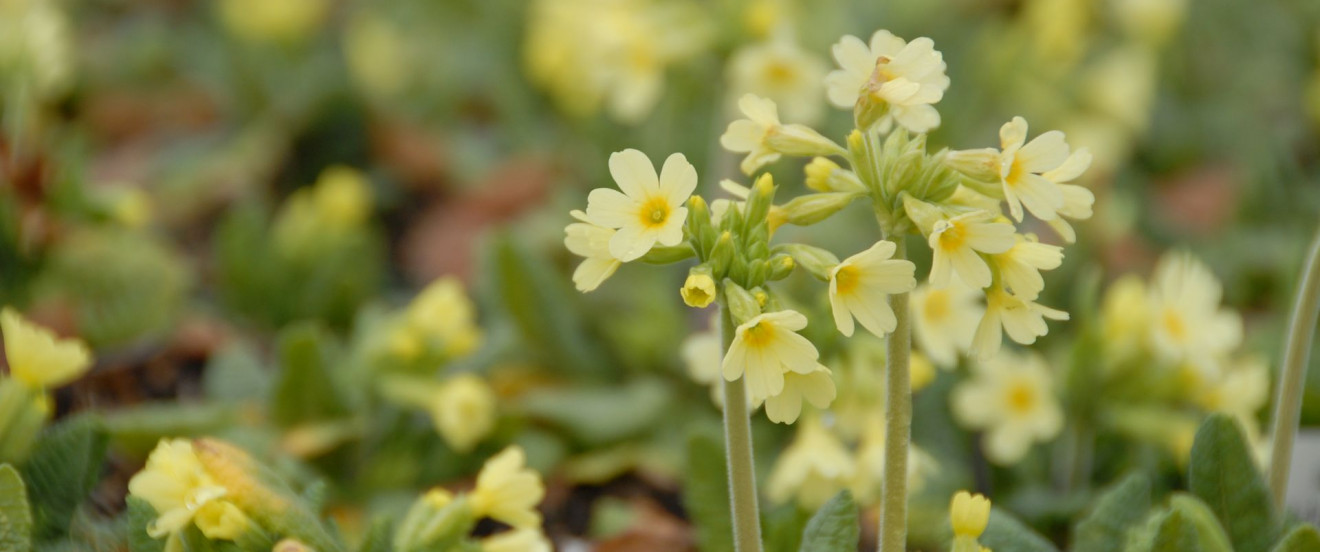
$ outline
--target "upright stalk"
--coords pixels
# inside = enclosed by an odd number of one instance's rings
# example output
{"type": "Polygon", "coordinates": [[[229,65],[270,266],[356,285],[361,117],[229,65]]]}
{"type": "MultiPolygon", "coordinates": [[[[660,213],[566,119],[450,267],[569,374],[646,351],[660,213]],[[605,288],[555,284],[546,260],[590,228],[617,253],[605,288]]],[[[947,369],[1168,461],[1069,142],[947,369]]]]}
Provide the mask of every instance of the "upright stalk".
{"type": "Polygon", "coordinates": [[[1285,503],[1292,451],[1300,419],[1300,410],[1311,343],[1316,331],[1317,317],[1320,313],[1320,234],[1316,234],[1307,259],[1291,314],[1285,346],[1281,376],[1277,386],[1272,426],[1272,446],[1269,475],[1269,482],[1277,511],[1282,511],[1285,503]]]}
{"type": "MultiPolygon", "coordinates": [[[[734,381],[723,380],[724,404],[723,417],[734,542],[734,551],[739,552],[761,552],[760,518],[758,506],[749,413],[748,409],[745,383],[741,378],[734,381]]],[[[722,355],[727,353],[734,337],[735,327],[729,307],[721,302],[720,309],[722,348],[722,355]]]]}
{"type": "MultiPolygon", "coordinates": [[[[908,456],[911,428],[912,411],[909,360],[911,343],[909,293],[891,295],[889,301],[897,320],[896,328],[887,340],[886,401],[885,420],[886,424],[879,552],[902,552],[906,549],[908,456]]],[[[907,259],[906,236],[899,234],[891,237],[897,246],[893,259],[907,259]]]]}

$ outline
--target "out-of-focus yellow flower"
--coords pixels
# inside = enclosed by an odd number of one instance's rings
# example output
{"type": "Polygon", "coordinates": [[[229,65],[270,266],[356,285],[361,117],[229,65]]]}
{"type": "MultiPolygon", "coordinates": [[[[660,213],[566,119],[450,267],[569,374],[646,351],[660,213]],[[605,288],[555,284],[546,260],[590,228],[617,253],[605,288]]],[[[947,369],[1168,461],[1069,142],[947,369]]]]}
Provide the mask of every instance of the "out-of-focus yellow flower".
{"type": "Polygon", "coordinates": [[[585,258],[575,270],[572,277],[577,290],[581,292],[589,292],[596,289],[618,269],[622,262],[610,254],[609,245],[617,230],[594,224],[581,210],[574,210],[569,214],[581,222],[571,223],[565,229],[565,246],[571,253],[585,258]]]}
{"type": "Polygon", "coordinates": [[[888,301],[888,295],[908,292],[915,288],[915,266],[911,261],[891,259],[897,247],[893,242],[881,240],[866,250],[846,259],[831,269],[829,276],[829,297],[836,326],[843,335],[852,336],[854,329],[854,318],[872,334],[881,337],[894,330],[897,321],[888,301]]]}
{"type": "Polygon", "coordinates": [[[539,527],[542,517],[535,507],[544,496],[544,489],[539,474],[525,467],[525,454],[519,446],[510,446],[486,462],[478,476],[476,486],[471,495],[472,506],[477,515],[489,517],[519,529],[539,527]]]}
{"type": "Polygon", "coordinates": [[[1003,332],[1016,342],[1025,345],[1033,344],[1037,338],[1048,333],[1048,327],[1044,319],[1061,320],[1069,320],[1069,313],[1060,310],[1049,308],[1029,300],[1023,300],[997,287],[987,290],[986,297],[987,304],[985,313],[978,326],[973,339],[971,350],[978,359],[985,360],[997,354],[1002,344],[1003,332]]]}
{"type": "Polygon", "coordinates": [[[824,61],[805,51],[786,34],[780,34],[767,41],[746,46],[735,52],[729,61],[728,72],[731,92],[737,96],[750,93],[770,99],[781,107],[786,118],[796,123],[812,124],[818,121],[823,113],[822,84],[827,68],[824,61]]]}
{"type": "Polygon", "coordinates": [[[1250,357],[1233,363],[1228,363],[1227,367],[1210,377],[1201,376],[1192,390],[1193,400],[1207,411],[1230,414],[1242,421],[1249,434],[1260,434],[1256,414],[1269,400],[1270,374],[1268,365],[1262,358],[1250,357]]]}
{"type": "Polygon", "coordinates": [[[1022,10],[1025,27],[1034,43],[1033,52],[1038,52],[1047,61],[1062,69],[1071,68],[1086,50],[1090,37],[1089,27],[1091,22],[1092,1],[1088,0],[1028,0],[1022,10]]]}
{"type": "Polygon", "coordinates": [[[972,494],[966,491],[960,491],[953,497],[950,508],[950,520],[955,538],[952,552],[979,552],[984,550],[977,541],[985,530],[988,524],[991,508],[991,502],[981,494],[972,494]]]}
{"type": "Polygon", "coordinates": [[[494,427],[496,410],[496,397],[486,382],[473,374],[460,374],[443,383],[434,395],[428,408],[433,422],[443,438],[450,447],[461,453],[470,452],[479,441],[487,436],[494,427]]]}
{"type": "Polygon", "coordinates": [[[0,82],[11,81],[36,99],[51,99],[67,91],[71,83],[75,66],[73,55],[75,44],[68,19],[58,3],[42,0],[0,0],[0,82]]]}
{"type": "Polygon", "coordinates": [[[969,349],[977,324],[984,314],[979,302],[980,292],[964,285],[959,279],[953,279],[945,287],[936,287],[926,284],[917,287],[911,294],[911,303],[915,341],[919,348],[937,365],[948,368],[956,364],[958,353],[969,349]]]}
{"type": "Polygon", "coordinates": [[[914,352],[910,354],[909,369],[909,381],[910,389],[914,392],[921,390],[934,381],[936,374],[935,368],[932,362],[924,355],[918,352],[914,352]]]}
{"type": "Polygon", "coordinates": [[[409,331],[424,341],[438,344],[447,357],[459,357],[469,354],[481,344],[483,333],[476,323],[475,306],[464,290],[461,281],[452,277],[443,277],[429,284],[410,304],[405,313],[405,320],[409,331]]]}
{"type": "Polygon", "coordinates": [[[530,6],[524,61],[532,80],[548,90],[567,111],[580,115],[594,114],[604,104],[613,118],[628,123],[636,123],[648,116],[662,95],[666,67],[705,49],[709,41],[708,25],[697,4],[686,2],[656,2],[648,0],[538,0],[530,6]]]}
{"type": "Polygon", "coordinates": [[[301,188],[290,195],[276,221],[273,230],[275,240],[286,252],[303,253],[318,244],[324,243],[326,233],[342,233],[360,228],[370,215],[372,208],[372,198],[365,176],[355,169],[342,166],[333,166],[324,170],[313,186],[301,188]]]}
{"type": "Polygon", "coordinates": [[[754,400],[764,399],[781,394],[784,388],[784,373],[790,371],[805,375],[816,371],[819,353],[812,343],[796,332],[806,327],[807,318],[796,311],[785,310],[760,314],[737,327],[735,336],[722,363],[722,370],[725,380],[732,381],[745,377],[750,394],[754,400]]]}
{"type": "Polygon", "coordinates": [[[957,386],[951,396],[953,411],[959,422],[968,427],[985,431],[984,441],[987,457],[996,464],[1009,464],[1022,458],[1035,441],[1046,441],[1054,437],[1062,429],[1063,413],[1052,390],[1053,380],[1049,368],[1041,357],[1034,353],[1023,354],[1003,353],[993,359],[976,363],[973,377],[957,386]]]}
{"type": "Polygon", "coordinates": [[[1091,219],[1093,213],[1092,209],[1095,199],[1093,192],[1083,186],[1071,184],[1059,184],[1058,186],[1063,195],[1063,206],[1055,212],[1059,216],[1046,222],[1065,242],[1070,244],[1076,241],[1075,231],[1066,219],[1079,220],[1091,219]]]}
{"type": "Polygon", "coordinates": [[[788,18],[788,11],[783,0],[752,0],[746,3],[743,14],[744,25],[750,34],[757,37],[767,37],[784,24],[788,18]]]}
{"type": "Polygon", "coordinates": [[[1061,265],[1063,258],[1062,247],[1040,243],[1032,236],[1018,235],[1016,245],[1003,253],[994,255],[993,259],[1006,286],[1016,296],[1029,300],[1035,300],[1044,288],[1044,280],[1039,271],[1056,269],[1061,265]]]}
{"type": "Polygon", "coordinates": [[[1158,67],[1156,53],[1141,47],[1120,47],[1109,51],[1088,67],[1081,77],[1084,102],[1091,108],[1109,119],[1121,123],[1129,132],[1136,133],[1144,131],[1148,125],[1150,113],[1157,89],[1158,67]]]}
{"type": "Polygon", "coordinates": [[[346,25],[344,39],[344,53],[349,72],[355,84],[369,95],[381,99],[390,98],[401,92],[408,84],[411,70],[409,50],[398,28],[387,19],[373,12],[365,10],[353,15],[346,25]]]}
{"type": "Polygon", "coordinates": [[[1178,30],[1186,16],[1187,0],[1114,0],[1109,3],[1121,29],[1147,46],[1157,47],[1166,43],[1178,30]]]}
{"type": "Polygon", "coordinates": [[[765,399],[765,411],[768,418],[775,423],[792,424],[797,420],[801,412],[803,400],[819,408],[827,408],[836,396],[836,389],[830,370],[822,365],[817,365],[815,370],[806,374],[790,371],[785,373],[783,390],[778,394],[765,399]]]}
{"type": "Polygon", "coordinates": [[[3,333],[3,339],[11,377],[36,390],[50,389],[64,385],[78,378],[90,368],[92,361],[91,352],[82,341],[75,339],[60,339],[52,332],[25,319],[14,309],[6,306],[0,313],[0,329],[3,333]]]}
{"type": "Polygon", "coordinates": [[[869,46],[857,37],[845,35],[833,48],[833,54],[840,67],[826,76],[827,95],[830,101],[840,108],[852,109],[862,99],[880,106],[887,112],[877,122],[883,132],[895,123],[915,133],[927,132],[940,124],[940,116],[933,104],[939,102],[949,85],[942,54],[934,49],[932,40],[925,37],[915,39],[909,43],[886,30],[880,30],[872,35],[869,46]]]}
{"type": "Polygon", "coordinates": [[[856,470],[853,460],[841,441],[822,425],[820,420],[813,417],[799,422],[797,434],[793,441],[780,455],[769,477],[766,495],[774,502],[782,503],[793,500],[806,509],[816,510],[839,491],[847,487],[856,470]]]}
{"type": "Polygon", "coordinates": [[[1085,148],[1072,153],[1061,131],[1049,131],[1027,142],[1028,124],[1022,117],[1015,117],[1000,128],[1001,151],[999,163],[1002,188],[1013,218],[1018,221],[1023,220],[1023,206],[1039,219],[1047,221],[1057,218],[1057,211],[1064,206],[1063,192],[1057,185],[1075,179],[1090,166],[1091,155],[1085,148]]]}
{"type": "Polygon", "coordinates": [[[1153,283],[1149,302],[1152,306],[1151,337],[1157,351],[1165,359],[1176,362],[1185,362],[1204,367],[1213,363],[1213,359],[1222,357],[1239,345],[1242,338],[1242,321],[1237,313],[1220,307],[1222,292],[1221,284],[1208,267],[1188,252],[1178,251],[1165,254],[1160,260],[1152,277],[1153,283]]]}
{"type": "Polygon", "coordinates": [[[779,159],[783,154],[809,156],[843,153],[843,149],[809,127],[799,124],[782,124],[779,119],[776,103],[772,100],[747,93],[738,102],[739,108],[747,118],[733,121],[720,139],[721,146],[730,151],[747,154],[739,166],[745,174],[750,175],[763,166],[779,159]]]}
{"type": "Polygon", "coordinates": [[[1005,252],[1015,244],[1014,226],[993,220],[995,215],[984,210],[959,215],[949,219],[936,221],[928,239],[933,255],[930,282],[933,287],[943,287],[948,284],[952,272],[956,272],[967,285],[978,289],[988,287],[992,281],[992,275],[986,262],[978,253],[996,254],[1005,252]]]}
{"type": "Polygon", "coordinates": [[[481,552],[552,552],[551,543],[539,529],[529,528],[521,528],[507,531],[485,538],[481,542],[481,552]]]}
{"type": "Polygon", "coordinates": [[[669,155],[658,177],[650,160],[641,151],[630,149],[612,154],[609,161],[610,172],[620,190],[601,188],[593,190],[588,197],[587,217],[596,224],[618,230],[609,240],[609,252],[617,260],[627,262],[642,257],[655,245],[676,246],[683,240],[683,227],[687,214],[687,208],[683,206],[697,186],[697,175],[694,167],[679,153],[669,155]]]}
{"type": "Polygon", "coordinates": [[[1148,304],[1148,292],[1145,285],[1138,276],[1129,274],[1121,277],[1110,285],[1105,292],[1101,305],[1101,334],[1106,347],[1115,358],[1122,359],[1129,358],[1145,348],[1148,343],[1151,318],[1151,310],[1148,304]]]}
{"type": "MultiPolygon", "coordinates": [[[[869,419],[857,449],[855,475],[850,487],[859,504],[872,505],[879,503],[882,496],[885,460],[884,455],[884,440],[885,434],[883,418],[875,415],[869,419]]],[[[912,494],[921,491],[929,474],[937,467],[936,462],[928,453],[911,444],[908,450],[907,477],[908,493],[912,494]]]]}
{"type": "Polygon", "coordinates": [[[220,0],[218,7],[222,22],[227,29],[239,38],[255,42],[299,42],[308,38],[320,28],[329,12],[329,3],[325,0],[220,0]]]}
{"type": "Polygon", "coordinates": [[[230,491],[208,472],[193,451],[192,443],[187,439],[162,440],[148,458],[145,468],[131,479],[128,486],[131,495],[143,499],[155,509],[158,517],[147,526],[147,533],[153,538],[168,538],[166,550],[172,552],[182,551],[183,547],[179,534],[194,523],[209,540],[234,540],[246,530],[250,522],[245,514],[226,498],[230,491]]]}

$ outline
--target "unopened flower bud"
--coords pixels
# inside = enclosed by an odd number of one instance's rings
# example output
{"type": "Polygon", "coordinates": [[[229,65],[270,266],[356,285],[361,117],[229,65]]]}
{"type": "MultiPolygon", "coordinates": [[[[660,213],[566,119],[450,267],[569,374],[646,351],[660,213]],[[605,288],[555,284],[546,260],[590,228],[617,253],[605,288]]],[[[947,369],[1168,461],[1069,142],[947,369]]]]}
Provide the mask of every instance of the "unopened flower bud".
{"type": "Polygon", "coordinates": [[[716,283],[713,277],[711,265],[705,263],[692,267],[683,286],[679,291],[686,305],[696,308],[704,308],[710,305],[715,299],[717,294],[716,283]]]}
{"type": "Polygon", "coordinates": [[[775,187],[772,177],[769,173],[765,173],[757,179],[747,200],[745,210],[746,218],[743,229],[744,233],[748,233],[750,229],[755,228],[765,223],[774,197],[775,187]]]}
{"type": "Polygon", "coordinates": [[[724,282],[724,293],[725,299],[736,324],[740,324],[755,317],[761,313],[761,306],[753,294],[727,278],[724,282]]]}
{"type": "Polygon", "coordinates": [[[814,276],[823,281],[828,281],[831,268],[839,264],[839,259],[833,253],[820,248],[804,244],[793,243],[779,246],[776,249],[792,256],[796,264],[805,268],[814,276]]]}
{"type": "Polygon", "coordinates": [[[838,155],[846,153],[843,148],[811,128],[800,124],[790,124],[772,127],[765,139],[767,145],[771,150],[785,155],[802,156],[838,155]]]}
{"type": "Polygon", "coordinates": [[[806,226],[820,222],[824,220],[841,210],[863,194],[856,192],[829,192],[825,193],[810,194],[797,197],[782,206],[786,221],[797,226],[806,226]]]}
{"type": "Polygon", "coordinates": [[[732,233],[728,231],[723,231],[715,243],[708,260],[712,267],[715,274],[721,274],[727,271],[734,257],[734,246],[732,233]]]}
{"type": "Polygon", "coordinates": [[[425,493],[415,501],[406,514],[395,535],[394,548],[400,550],[448,549],[448,545],[453,544],[469,533],[478,520],[470,501],[467,496],[454,497],[451,493],[441,488],[435,488],[425,493]]]}
{"type": "Polygon", "coordinates": [[[780,254],[771,258],[768,262],[769,271],[768,280],[775,281],[788,277],[796,266],[796,263],[790,255],[784,254],[780,254]]]}
{"type": "Polygon", "coordinates": [[[865,188],[855,174],[841,167],[828,158],[822,157],[817,157],[807,164],[804,171],[806,176],[805,182],[807,187],[818,192],[864,192],[865,188]]]}

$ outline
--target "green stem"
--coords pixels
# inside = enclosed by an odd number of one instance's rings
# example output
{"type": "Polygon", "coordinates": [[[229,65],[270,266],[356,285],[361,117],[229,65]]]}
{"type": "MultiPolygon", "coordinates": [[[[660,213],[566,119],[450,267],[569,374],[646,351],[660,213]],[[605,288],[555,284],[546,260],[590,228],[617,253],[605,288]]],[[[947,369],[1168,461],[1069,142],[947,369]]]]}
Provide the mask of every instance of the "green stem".
{"type": "MultiPolygon", "coordinates": [[[[734,540],[734,551],[739,552],[760,552],[762,548],[750,422],[745,383],[741,378],[734,381],[723,381],[724,403],[723,416],[734,540]]],[[[722,354],[726,354],[734,338],[735,328],[730,308],[721,302],[720,308],[722,347],[722,354]]]]}
{"type": "Polygon", "coordinates": [[[1312,244],[1291,314],[1284,352],[1281,378],[1278,383],[1272,427],[1272,446],[1269,475],[1269,481],[1277,511],[1281,511],[1285,503],[1292,451],[1300,419],[1300,410],[1309,355],[1320,309],[1320,234],[1317,235],[1312,244]]]}
{"type": "MultiPolygon", "coordinates": [[[[911,347],[909,293],[891,295],[889,301],[897,320],[896,329],[887,338],[886,403],[885,421],[886,425],[879,550],[883,552],[903,552],[906,548],[907,510],[907,475],[912,413],[909,360],[911,347]]],[[[893,238],[896,245],[894,259],[907,259],[906,236],[898,235],[893,238]]]]}

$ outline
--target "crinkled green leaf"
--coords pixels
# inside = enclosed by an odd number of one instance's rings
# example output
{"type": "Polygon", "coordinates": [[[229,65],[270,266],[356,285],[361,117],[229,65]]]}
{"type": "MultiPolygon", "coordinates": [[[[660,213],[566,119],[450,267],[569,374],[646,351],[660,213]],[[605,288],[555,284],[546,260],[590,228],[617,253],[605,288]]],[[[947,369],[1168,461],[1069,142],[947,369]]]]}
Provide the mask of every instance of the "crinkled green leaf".
{"type": "Polygon", "coordinates": [[[47,429],[38,440],[33,452],[22,469],[23,477],[28,486],[34,521],[34,537],[38,540],[53,538],[65,532],[77,507],[89,494],[99,480],[108,440],[99,420],[84,416],[71,418],[47,429]]]}
{"type": "Polygon", "coordinates": [[[1121,552],[1125,545],[1128,531],[1142,522],[1151,505],[1151,484],[1148,477],[1140,473],[1130,475],[1099,497],[1089,514],[1076,526],[1073,545],[1075,552],[1121,552]]]}
{"type": "Polygon", "coordinates": [[[850,492],[846,490],[837,494],[818,510],[807,523],[799,550],[803,552],[851,552],[857,550],[860,537],[859,512],[850,492]]]}
{"type": "Polygon", "coordinates": [[[1320,534],[1314,526],[1302,523],[1296,526],[1283,537],[1271,552],[1311,552],[1320,551],[1320,534]]]}
{"type": "Polygon", "coordinates": [[[992,508],[990,519],[985,531],[979,540],[983,546],[996,550],[1020,552],[1059,552],[1053,544],[1002,509],[992,508]]]}
{"type": "Polygon", "coordinates": [[[684,505],[694,525],[698,548],[704,551],[733,550],[732,525],[729,508],[730,503],[724,446],[719,439],[709,434],[697,433],[689,437],[684,477],[684,505]]]}
{"type": "MultiPolygon", "coordinates": [[[[795,552],[799,549],[805,528],[811,517],[810,512],[806,512],[795,503],[788,503],[778,507],[762,510],[763,539],[766,552],[795,552]]],[[[719,548],[709,548],[709,550],[722,550],[719,548]]],[[[727,516],[727,506],[725,510],[727,516]]]]}
{"type": "Polygon", "coordinates": [[[0,549],[9,552],[27,552],[31,550],[33,521],[24,483],[17,471],[10,464],[2,464],[0,468],[0,549]]]}
{"type": "Polygon", "coordinates": [[[1221,521],[1236,552],[1266,552],[1275,539],[1277,525],[1270,496],[1237,422],[1227,415],[1215,414],[1207,418],[1198,431],[1192,448],[1188,479],[1191,492],[1203,500],[1221,521]]]}
{"type": "Polygon", "coordinates": [[[153,520],[157,517],[157,513],[151,505],[144,500],[134,496],[128,496],[127,501],[128,535],[129,552],[163,552],[166,540],[153,538],[147,534],[147,528],[153,520]]]}

